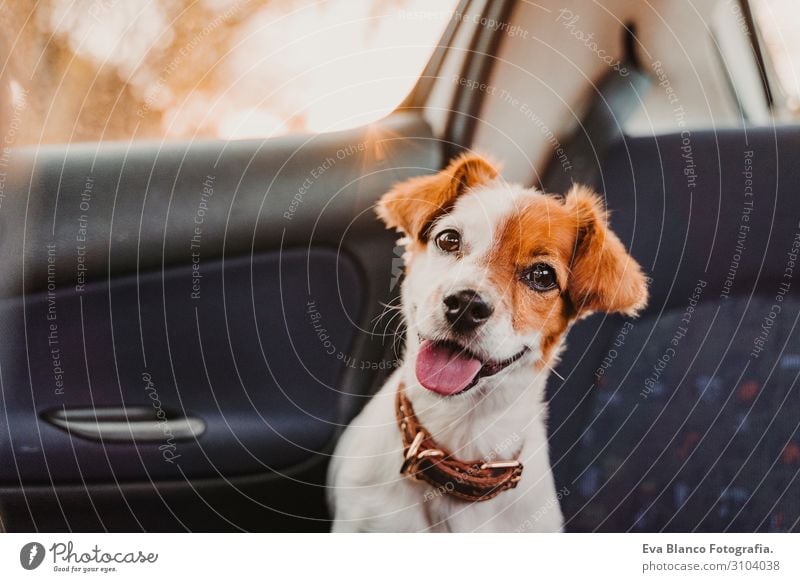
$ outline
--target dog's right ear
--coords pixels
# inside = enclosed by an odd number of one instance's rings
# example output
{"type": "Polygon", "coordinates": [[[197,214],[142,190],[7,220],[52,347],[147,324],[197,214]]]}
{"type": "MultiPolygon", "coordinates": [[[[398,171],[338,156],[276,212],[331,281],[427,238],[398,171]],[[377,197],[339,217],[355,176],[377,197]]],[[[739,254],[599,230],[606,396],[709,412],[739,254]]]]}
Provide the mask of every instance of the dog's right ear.
{"type": "Polygon", "coordinates": [[[377,206],[377,214],[389,228],[396,228],[412,239],[425,242],[430,227],[437,218],[452,207],[458,197],[471,188],[491,182],[498,176],[499,172],[493,164],[478,154],[463,154],[451,162],[445,170],[433,175],[412,178],[397,185],[380,199],[377,206]]]}
{"type": "Polygon", "coordinates": [[[646,306],[648,298],[647,280],[638,264],[627,252],[621,241],[611,230],[608,223],[608,215],[601,198],[587,187],[575,185],[567,195],[563,203],[576,222],[577,230],[576,245],[568,288],[568,292],[580,314],[586,314],[597,311],[609,313],[617,312],[634,316],[646,306]]]}

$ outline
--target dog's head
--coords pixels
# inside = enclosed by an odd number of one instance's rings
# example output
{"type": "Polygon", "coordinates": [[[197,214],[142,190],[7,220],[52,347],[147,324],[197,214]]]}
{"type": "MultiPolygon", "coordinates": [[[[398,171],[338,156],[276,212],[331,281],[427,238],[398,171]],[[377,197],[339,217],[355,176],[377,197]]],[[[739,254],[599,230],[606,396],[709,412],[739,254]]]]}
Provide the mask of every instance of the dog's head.
{"type": "Polygon", "coordinates": [[[387,225],[405,234],[407,272],[401,291],[410,347],[407,358],[414,360],[417,378],[424,387],[443,395],[453,395],[484,382],[505,369],[551,365],[570,323],[594,311],[634,314],[647,303],[647,283],[638,264],[629,256],[619,239],[610,231],[602,200],[588,189],[577,185],[563,198],[504,183],[492,163],[477,155],[463,155],[438,174],[411,179],[396,186],[379,201],[378,214],[387,225]]]}

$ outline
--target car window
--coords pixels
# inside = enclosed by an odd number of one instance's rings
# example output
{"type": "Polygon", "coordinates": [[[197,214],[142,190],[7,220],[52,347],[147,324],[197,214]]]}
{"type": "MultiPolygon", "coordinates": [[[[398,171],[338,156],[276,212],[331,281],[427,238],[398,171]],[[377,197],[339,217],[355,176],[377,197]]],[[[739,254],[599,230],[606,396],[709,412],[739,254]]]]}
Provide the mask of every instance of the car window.
{"type": "Polygon", "coordinates": [[[800,116],[800,37],[797,33],[797,24],[800,20],[800,4],[795,0],[750,0],[755,24],[759,31],[760,41],[772,64],[779,88],[786,102],[786,107],[796,116],[800,116]]]}
{"type": "Polygon", "coordinates": [[[323,132],[361,125],[382,117],[396,107],[412,87],[450,19],[456,0],[444,0],[433,7],[425,0],[174,0],[162,2],[125,2],[118,0],[45,0],[35,3],[6,3],[0,25],[5,64],[2,71],[4,115],[17,120],[14,145],[112,140],[268,137],[297,132],[323,132]]]}

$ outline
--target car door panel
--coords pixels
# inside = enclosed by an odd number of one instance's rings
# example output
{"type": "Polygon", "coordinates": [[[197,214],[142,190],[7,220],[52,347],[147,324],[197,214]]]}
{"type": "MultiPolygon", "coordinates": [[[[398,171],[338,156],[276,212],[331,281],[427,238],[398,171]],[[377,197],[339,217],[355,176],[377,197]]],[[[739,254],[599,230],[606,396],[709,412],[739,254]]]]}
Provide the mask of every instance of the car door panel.
{"type": "Polygon", "coordinates": [[[15,151],[16,170],[7,184],[2,216],[4,235],[0,256],[4,271],[0,309],[0,374],[3,384],[2,416],[8,429],[0,432],[0,503],[7,529],[149,529],[314,529],[324,522],[324,470],[335,436],[365,401],[377,378],[392,368],[385,357],[394,339],[382,333],[381,306],[397,293],[398,257],[394,235],[375,220],[374,203],[396,180],[437,169],[442,163],[428,127],[413,115],[399,114],[367,128],[338,133],[241,142],[214,141],[182,144],[92,144],[15,151]],[[177,439],[166,429],[188,418],[198,421],[202,434],[177,439]],[[121,420],[143,429],[135,436],[109,432],[121,420]],[[77,429],[85,424],[107,436],[89,439],[77,429]],[[73,420],[71,432],[58,424],[65,417],[73,420]]]}

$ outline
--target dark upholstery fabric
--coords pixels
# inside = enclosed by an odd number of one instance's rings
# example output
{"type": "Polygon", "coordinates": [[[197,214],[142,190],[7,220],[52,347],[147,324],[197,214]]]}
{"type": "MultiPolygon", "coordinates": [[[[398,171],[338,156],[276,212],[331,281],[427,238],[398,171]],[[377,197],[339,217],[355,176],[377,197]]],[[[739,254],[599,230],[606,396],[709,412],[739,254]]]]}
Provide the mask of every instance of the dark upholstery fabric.
{"type": "Polygon", "coordinates": [[[580,530],[687,531],[797,531],[800,512],[800,385],[800,329],[796,326],[800,305],[795,299],[781,302],[783,317],[775,318],[766,340],[767,349],[754,357],[753,348],[772,309],[773,301],[757,298],[702,304],[688,317],[685,311],[673,310],[653,322],[649,317],[623,327],[608,348],[601,365],[589,421],[580,440],[579,472],[570,495],[563,498],[572,528],[580,530]]]}
{"type": "Polygon", "coordinates": [[[800,130],[796,128],[763,128],[744,131],[702,132],[627,139],[610,150],[597,189],[606,194],[613,228],[652,279],[650,305],[638,320],[596,315],[575,325],[559,370],[565,381],[553,377],[549,387],[551,455],[558,487],[570,491],[562,499],[567,531],[797,531],[800,514],[800,399],[797,384],[800,367],[800,334],[796,331],[800,304],[800,163],[800,130]]]}

